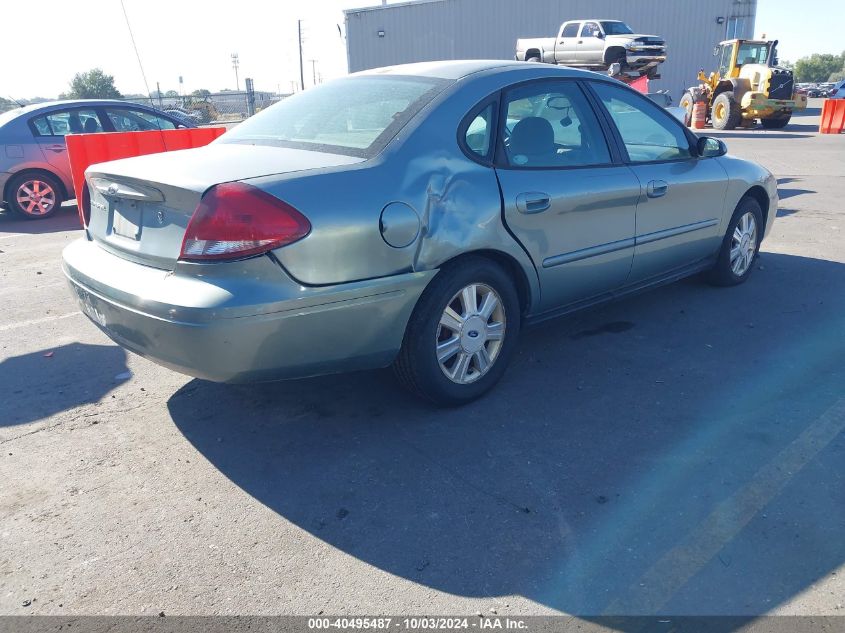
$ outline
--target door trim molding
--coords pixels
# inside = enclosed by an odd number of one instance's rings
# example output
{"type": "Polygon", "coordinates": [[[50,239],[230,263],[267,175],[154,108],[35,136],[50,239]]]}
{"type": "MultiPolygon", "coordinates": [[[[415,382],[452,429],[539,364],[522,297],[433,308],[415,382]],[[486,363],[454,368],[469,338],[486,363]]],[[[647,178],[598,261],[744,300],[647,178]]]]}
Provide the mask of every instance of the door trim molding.
{"type": "Polygon", "coordinates": [[[637,236],[549,257],[543,260],[542,267],[548,268],[614,252],[640,245],[646,244],[691,232],[715,226],[721,221],[717,218],[710,219],[637,236]]]}
{"type": "Polygon", "coordinates": [[[550,257],[543,260],[543,268],[548,268],[585,259],[634,247],[636,242],[634,237],[582,249],[550,257]]]}
{"type": "Polygon", "coordinates": [[[718,225],[720,221],[718,218],[711,218],[711,219],[700,221],[693,223],[650,233],[636,236],[635,241],[636,245],[642,245],[694,231],[703,229],[718,225]]]}

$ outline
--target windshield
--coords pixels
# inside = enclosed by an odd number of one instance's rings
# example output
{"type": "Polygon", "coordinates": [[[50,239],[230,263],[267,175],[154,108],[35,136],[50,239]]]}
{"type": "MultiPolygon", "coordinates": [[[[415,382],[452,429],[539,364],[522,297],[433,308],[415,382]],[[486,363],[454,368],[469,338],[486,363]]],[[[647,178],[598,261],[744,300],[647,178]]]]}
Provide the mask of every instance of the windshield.
{"type": "Polygon", "coordinates": [[[242,123],[220,138],[217,142],[253,143],[322,151],[369,158],[379,152],[416,113],[449,83],[441,78],[395,76],[363,76],[344,78],[303,91],[285,99],[242,123]]]}
{"type": "Polygon", "coordinates": [[[737,56],[737,65],[758,64],[765,64],[768,58],[769,47],[769,43],[759,43],[745,42],[740,45],[737,56]]]}
{"type": "Polygon", "coordinates": [[[633,30],[628,25],[623,22],[613,21],[603,21],[601,24],[606,35],[614,35],[633,34],[633,30]]]}

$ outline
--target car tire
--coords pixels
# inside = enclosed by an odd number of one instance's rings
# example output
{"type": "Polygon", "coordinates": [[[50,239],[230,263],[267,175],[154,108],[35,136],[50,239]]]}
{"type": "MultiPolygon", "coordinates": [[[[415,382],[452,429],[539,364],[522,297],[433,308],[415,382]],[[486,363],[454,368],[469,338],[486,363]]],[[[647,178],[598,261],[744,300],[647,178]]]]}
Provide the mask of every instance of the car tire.
{"type": "Polygon", "coordinates": [[[708,279],[712,284],[720,286],[731,286],[740,284],[747,280],[753,269],[753,263],[757,256],[764,231],[763,214],[759,203],[754,198],[747,196],[741,199],[734,212],[725,235],[714,267],[710,270],[708,279]]]}
{"type": "Polygon", "coordinates": [[[45,172],[23,172],[12,177],[9,181],[7,187],[8,197],[7,201],[11,210],[28,219],[44,219],[54,214],[65,200],[62,186],[57,178],[45,172]]]}
{"type": "Polygon", "coordinates": [[[721,130],[731,130],[736,128],[742,121],[742,114],[741,107],[734,95],[733,91],[726,91],[719,94],[713,101],[711,112],[711,121],[713,128],[721,130]]]}
{"type": "Polygon", "coordinates": [[[526,59],[526,62],[533,63],[540,63],[540,57],[536,56],[531,56],[526,59]]]}
{"type": "Polygon", "coordinates": [[[761,119],[762,126],[766,129],[782,129],[788,124],[791,119],[791,114],[783,116],[777,117],[773,117],[761,119]]]}
{"type": "Polygon", "coordinates": [[[681,98],[678,105],[685,110],[685,120],[684,122],[687,127],[691,125],[695,99],[691,91],[686,91],[681,98]]]}
{"type": "Polygon", "coordinates": [[[443,267],[422,294],[409,321],[400,352],[393,366],[400,383],[411,392],[439,406],[455,406],[467,403],[481,396],[496,384],[503,375],[516,347],[521,323],[520,301],[513,282],[502,268],[486,258],[471,255],[443,267]]]}

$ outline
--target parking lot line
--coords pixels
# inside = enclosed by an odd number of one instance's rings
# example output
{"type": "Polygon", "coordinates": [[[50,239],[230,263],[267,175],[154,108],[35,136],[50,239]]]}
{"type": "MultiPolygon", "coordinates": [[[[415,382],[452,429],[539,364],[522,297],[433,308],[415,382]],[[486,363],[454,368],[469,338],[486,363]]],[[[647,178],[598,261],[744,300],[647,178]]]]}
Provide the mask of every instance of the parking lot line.
{"type": "Polygon", "coordinates": [[[37,319],[23,321],[2,325],[0,325],[0,332],[2,332],[38,324],[64,319],[81,314],[80,310],[65,314],[53,316],[44,317],[37,319]]]}
{"type": "Polygon", "coordinates": [[[659,613],[677,592],[705,566],[757,516],[777,495],[795,475],[845,429],[845,398],[840,398],[773,459],[759,470],[746,485],[720,504],[678,545],[670,550],[645,572],[629,590],[625,598],[615,600],[605,609],[605,614],[614,615],[629,613],[633,610],[644,613],[659,613]]]}

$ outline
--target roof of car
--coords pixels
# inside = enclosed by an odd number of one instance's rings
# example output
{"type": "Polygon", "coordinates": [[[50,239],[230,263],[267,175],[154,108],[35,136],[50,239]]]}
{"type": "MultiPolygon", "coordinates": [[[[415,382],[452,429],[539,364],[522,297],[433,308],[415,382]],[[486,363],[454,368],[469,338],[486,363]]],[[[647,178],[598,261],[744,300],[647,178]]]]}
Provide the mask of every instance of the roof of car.
{"type": "Polygon", "coordinates": [[[595,74],[589,72],[561,66],[530,64],[521,61],[507,60],[451,60],[447,61],[422,62],[377,68],[355,73],[351,76],[382,75],[397,75],[430,77],[451,80],[457,80],[473,74],[486,71],[502,72],[520,69],[536,71],[539,67],[564,76],[590,76],[595,74]]]}
{"type": "Polygon", "coordinates": [[[83,106],[128,105],[146,107],[150,107],[143,104],[139,104],[135,102],[113,99],[76,99],[74,100],[63,100],[49,101],[31,104],[11,110],[3,114],[12,113],[22,115],[28,114],[42,110],[72,106],[83,106]]]}

